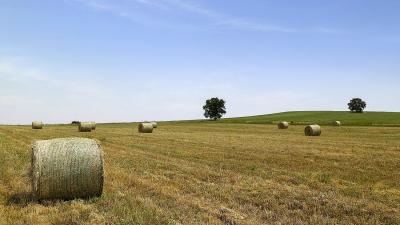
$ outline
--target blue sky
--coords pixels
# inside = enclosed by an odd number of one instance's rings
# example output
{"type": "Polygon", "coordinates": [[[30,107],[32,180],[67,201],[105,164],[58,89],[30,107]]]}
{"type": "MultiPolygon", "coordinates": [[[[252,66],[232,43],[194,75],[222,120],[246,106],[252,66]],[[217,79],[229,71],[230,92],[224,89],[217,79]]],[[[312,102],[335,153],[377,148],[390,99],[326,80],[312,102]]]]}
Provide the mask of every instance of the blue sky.
{"type": "Polygon", "coordinates": [[[346,104],[351,97],[361,97],[368,102],[368,110],[387,111],[400,111],[400,13],[400,0],[306,0],[302,1],[286,0],[113,0],[0,0],[0,123],[28,123],[33,120],[42,120],[49,123],[68,122],[72,120],[94,120],[102,122],[189,119],[202,118],[202,106],[207,98],[218,96],[227,100],[227,116],[241,116],[293,110],[346,110],[346,104]]]}

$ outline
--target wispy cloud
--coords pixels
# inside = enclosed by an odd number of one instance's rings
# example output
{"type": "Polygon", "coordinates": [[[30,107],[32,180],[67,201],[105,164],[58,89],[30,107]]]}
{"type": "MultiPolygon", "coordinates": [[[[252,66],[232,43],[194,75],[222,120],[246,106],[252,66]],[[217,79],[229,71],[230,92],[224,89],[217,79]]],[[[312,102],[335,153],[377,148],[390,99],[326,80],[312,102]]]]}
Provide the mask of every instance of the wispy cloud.
{"type": "Polygon", "coordinates": [[[342,34],[349,33],[342,30],[333,28],[321,27],[317,27],[312,29],[311,28],[310,32],[315,32],[325,34],[342,34]]]}
{"type": "MultiPolygon", "coordinates": [[[[243,30],[241,31],[268,33],[270,32],[287,33],[308,33],[333,34],[341,34],[346,33],[339,29],[326,27],[306,28],[294,28],[275,24],[255,22],[247,18],[237,17],[215,10],[206,7],[195,3],[195,2],[187,0],[108,0],[69,0],[80,3],[95,10],[108,12],[113,14],[139,23],[157,25],[167,28],[171,28],[178,27],[163,21],[155,21],[154,16],[143,19],[144,18],[139,18],[136,11],[129,10],[130,7],[126,7],[126,4],[134,4],[155,9],[171,12],[175,10],[192,14],[193,15],[197,15],[211,22],[211,25],[226,29],[243,30]]],[[[189,28],[186,25],[185,28],[189,28]]]]}
{"type": "MultiPolygon", "coordinates": [[[[185,1],[179,0],[159,0],[159,1],[164,3],[164,4],[174,8],[178,8],[189,12],[194,13],[210,18],[217,20],[221,20],[225,18],[226,16],[221,13],[209,9],[195,4],[192,2],[185,1]]],[[[151,1],[155,1],[157,0],[153,0],[151,1]]]]}
{"type": "MultiPolygon", "coordinates": [[[[197,15],[210,21],[212,25],[228,29],[232,29],[256,32],[281,32],[286,33],[297,32],[300,30],[288,27],[263,23],[257,23],[245,18],[234,17],[221,12],[204,7],[189,1],[177,0],[127,0],[131,3],[166,11],[177,10],[197,15]]],[[[139,21],[135,15],[135,12],[124,9],[122,1],[112,1],[87,0],[70,0],[72,1],[80,3],[95,10],[106,11],[117,16],[133,19],[137,22],[142,22],[144,21],[139,21]]]]}
{"type": "Polygon", "coordinates": [[[149,6],[154,7],[165,10],[169,9],[169,7],[164,4],[159,2],[160,1],[148,0],[130,0],[141,4],[143,4],[149,6]]]}
{"type": "Polygon", "coordinates": [[[80,77],[69,78],[68,73],[77,73],[77,71],[61,71],[56,74],[42,67],[35,66],[32,60],[16,57],[0,56],[0,106],[1,110],[0,115],[2,122],[13,123],[26,123],[35,119],[42,118],[46,118],[48,122],[58,122],[89,118],[102,110],[104,102],[109,102],[113,99],[112,94],[106,86],[97,82],[92,78],[85,77],[85,73],[80,77]]]}
{"type": "Polygon", "coordinates": [[[123,10],[116,5],[111,3],[101,2],[97,0],[69,0],[71,1],[79,3],[85,6],[95,10],[98,11],[103,11],[108,12],[121,17],[127,17],[131,14],[130,13],[123,10]]]}
{"type": "Polygon", "coordinates": [[[282,32],[287,33],[298,32],[300,31],[293,28],[291,28],[273,25],[255,23],[248,21],[244,19],[236,18],[228,18],[228,19],[217,21],[217,25],[221,25],[237,29],[259,32],[282,32]]]}
{"type": "Polygon", "coordinates": [[[59,79],[54,76],[49,75],[49,73],[40,68],[36,67],[29,63],[25,60],[21,58],[15,57],[6,57],[2,56],[4,57],[0,57],[0,80],[8,82],[12,82],[18,84],[24,84],[22,85],[30,84],[34,85],[36,82],[49,87],[53,87],[59,90],[65,91],[67,95],[76,96],[105,96],[100,86],[93,82],[89,83],[92,85],[87,85],[87,82],[76,80],[63,80],[59,79]]]}
{"type": "Polygon", "coordinates": [[[193,30],[196,28],[191,27],[173,24],[166,21],[157,19],[151,14],[147,15],[140,11],[136,9],[132,9],[131,5],[127,5],[127,1],[129,3],[149,7],[153,9],[164,10],[170,10],[170,8],[166,5],[149,0],[129,0],[123,1],[119,0],[111,1],[106,0],[102,1],[98,0],[68,0],[66,1],[78,3],[86,7],[99,12],[109,13],[113,15],[130,21],[134,23],[155,27],[160,27],[166,29],[187,29],[193,30]]]}
{"type": "Polygon", "coordinates": [[[240,18],[231,16],[214,10],[209,9],[199,5],[195,4],[192,2],[180,0],[159,0],[167,4],[188,12],[197,14],[210,19],[213,20],[214,24],[220,26],[224,26],[230,28],[245,30],[249,31],[264,32],[296,32],[296,29],[280,26],[270,24],[260,23],[256,23],[244,18],[240,18]]]}
{"type": "Polygon", "coordinates": [[[22,60],[20,58],[14,57],[0,57],[0,78],[12,81],[46,81],[49,79],[41,73],[40,72],[37,68],[33,67],[31,67],[27,68],[18,66],[18,64],[20,64],[22,60]]]}

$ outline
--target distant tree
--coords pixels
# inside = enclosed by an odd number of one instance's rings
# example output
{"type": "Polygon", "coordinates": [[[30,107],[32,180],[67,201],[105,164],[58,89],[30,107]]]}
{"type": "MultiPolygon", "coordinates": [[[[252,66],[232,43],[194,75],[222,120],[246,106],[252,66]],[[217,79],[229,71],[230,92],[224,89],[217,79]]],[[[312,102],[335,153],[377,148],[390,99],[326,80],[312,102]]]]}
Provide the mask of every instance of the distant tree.
{"type": "Polygon", "coordinates": [[[226,114],[225,102],[223,99],[215,98],[217,97],[206,100],[206,104],[203,107],[204,111],[205,109],[204,115],[206,118],[210,118],[211,119],[216,120],[220,119],[223,115],[224,114],[226,114]]]}
{"type": "Polygon", "coordinates": [[[360,98],[353,98],[348,104],[349,109],[353,112],[362,113],[366,107],[366,102],[364,101],[360,98]]]}
{"type": "Polygon", "coordinates": [[[79,125],[81,123],[78,121],[72,121],[71,124],[74,125],[79,125]]]}

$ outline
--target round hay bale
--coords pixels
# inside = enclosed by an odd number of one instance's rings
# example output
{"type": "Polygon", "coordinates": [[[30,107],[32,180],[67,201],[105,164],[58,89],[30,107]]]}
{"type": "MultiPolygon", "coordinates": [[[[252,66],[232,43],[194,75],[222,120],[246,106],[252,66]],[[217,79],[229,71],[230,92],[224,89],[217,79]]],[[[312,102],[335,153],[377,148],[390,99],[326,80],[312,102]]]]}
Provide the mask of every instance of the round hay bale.
{"type": "Polygon", "coordinates": [[[151,123],[153,126],[153,128],[157,128],[158,126],[157,122],[151,122],[151,123]]]}
{"type": "Polygon", "coordinates": [[[278,128],[281,129],[288,129],[289,127],[289,123],[285,121],[282,121],[278,123],[278,128]]]}
{"type": "Polygon", "coordinates": [[[138,128],[139,133],[152,133],[153,131],[153,124],[151,123],[139,123],[138,128]]]}
{"type": "Polygon", "coordinates": [[[32,124],[32,129],[42,129],[43,127],[43,122],[39,121],[33,121],[32,124]]]}
{"type": "Polygon", "coordinates": [[[102,151],[99,142],[95,140],[83,138],[62,138],[49,140],[35,141],[32,146],[32,188],[34,196],[39,200],[46,199],[66,199],[85,198],[101,196],[103,189],[104,175],[102,151]]]}
{"type": "Polygon", "coordinates": [[[339,121],[335,121],[334,124],[334,126],[341,126],[341,122],[339,121]]]}
{"type": "Polygon", "coordinates": [[[91,122],[81,122],[78,127],[79,132],[91,132],[93,127],[93,126],[91,122]]]}
{"type": "Polygon", "coordinates": [[[92,130],[96,130],[96,122],[91,122],[90,121],[92,130]]]}
{"type": "Polygon", "coordinates": [[[305,135],[308,136],[320,136],[321,134],[321,127],[318,125],[308,125],[310,126],[306,126],[305,131],[305,135]]]}

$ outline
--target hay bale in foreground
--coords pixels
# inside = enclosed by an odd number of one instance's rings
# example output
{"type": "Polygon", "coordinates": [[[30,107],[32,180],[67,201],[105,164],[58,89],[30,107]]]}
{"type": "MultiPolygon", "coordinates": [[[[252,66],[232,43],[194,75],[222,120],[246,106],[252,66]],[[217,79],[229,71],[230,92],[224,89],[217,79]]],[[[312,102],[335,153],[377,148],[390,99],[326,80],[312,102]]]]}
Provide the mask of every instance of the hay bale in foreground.
{"type": "Polygon", "coordinates": [[[318,125],[308,125],[310,126],[306,126],[305,131],[305,135],[308,136],[320,136],[321,134],[321,127],[318,125]]]}
{"type": "Polygon", "coordinates": [[[157,122],[151,122],[151,123],[153,126],[153,128],[157,128],[158,126],[157,122]]]}
{"type": "Polygon", "coordinates": [[[32,129],[42,129],[43,127],[43,122],[39,121],[33,121],[32,124],[32,129]]]}
{"type": "Polygon", "coordinates": [[[78,130],[81,132],[91,132],[93,127],[92,123],[90,122],[81,122],[78,127],[78,130]]]}
{"type": "Polygon", "coordinates": [[[35,141],[32,147],[32,189],[35,197],[40,200],[45,199],[63,199],[86,198],[90,197],[101,196],[103,189],[104,175],[102,151],[99,143],[95,140],[83,138],[62,138],[49,140],[35,141]]]}
{"type": "Polygon", "coordinates": [[[289,123],[285,121],[282,121],[278,123],[278,128],[281,129],[288,129],[289,127],[289,123]]]}
{"type": "Polygon", "coordinates": [[[153,131],[153,124],[151,123],[139,123],[138,128],[139,133],[152,133],[153,131]]]}
{"type": "Polygon", "coordinates": [[[334,126],[341,126],[341,122],[339,121],[335,121],[334,124],[334,126]]]}

